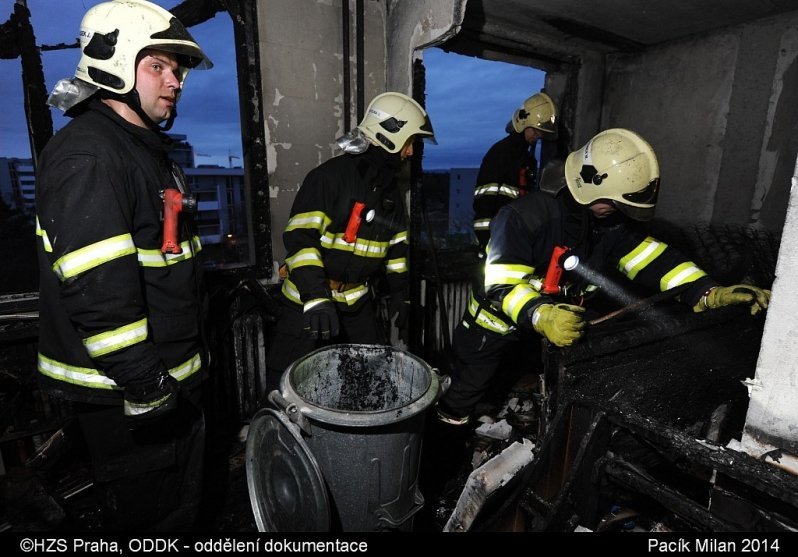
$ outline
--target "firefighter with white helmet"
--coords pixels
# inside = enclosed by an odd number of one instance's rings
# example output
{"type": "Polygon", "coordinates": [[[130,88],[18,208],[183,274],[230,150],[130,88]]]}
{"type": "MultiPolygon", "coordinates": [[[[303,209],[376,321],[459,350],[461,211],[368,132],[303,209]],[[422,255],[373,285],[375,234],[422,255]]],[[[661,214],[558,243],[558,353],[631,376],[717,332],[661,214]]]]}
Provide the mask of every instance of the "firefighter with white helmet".
{"type": "Polygon", "coordinates": [[[434,141],[434,133],[427,113],[415,100],[399,92],[386,92],[373,98],[358,126],[335,142],[344,154],[326,161],[307,175],[295,199],[283,237],[286,250],[281,299],[283,310],[268,358],[271,382],[276,382],[289,364],[327,342],[384,343],[385,339],[377,324],[374,302],[374,278],[384,273],[390,296],[391,316],[401,333],[405,331],[408,309],[407,225],[403,201],[396,179],[402,163],[413,155],[415,139],[434,141]]]}
{"type": "Polygon", "coordinates": [[[585,308],[581,305],[585,295],[595,288],[588,275],[565,272],[563,280],[550,284],[548,271],[562,263],[562,252],[578,257],[580,268],[599,270],[612,266],[634,283],[657,292],[684,287],[679,299],[698,312],[730,305],[748,305],[752,316],[767,308],[771,292],[751,285],[719,286],[708,274],[672,247],[628,225],[627,218],[643,221],[653,218],[659,190],[660,171],[655,151],[641,136],[631,130],[617,128],[603,131],[568,156],[565,163],[545,168],[541,182],[542,191],[529,194],[503,207],[493,221],[485,268],[484,295],[491,306],[475,309],[457,328],[453,337],[456,366],[452,385],[436,408],[441,422],[464,425],[487,390],[508,350],[520,340],[532,341],[531,335],[538,334],[560,348],[578,342],[585,332],[585,308]]]}
{"type": "MultiPolygon", "coordinates": [[[[142,108],[136,85],[136,71],[139,54],[146,49],[174,54],[178,64],[175,73],[175,104],[178,100],[189,69],[210,69],[213,64],[183,25],[170,13],[158,5],[141,0],[115,0],[98,4],[87,11],[81,22],[79,36],[81,56],[73,78],[63,80],[57,84],[49,100],[50,104],[66,112],[96,92],[104,98],[119,99],[130,107],[150,127],[159,125],[142,108]]],[[[177,114],[173,109],[163,130],[168,130],[177,114]]]]}
{"type": "Polygon", "coordinates": [[[180,215],[178,246],[166,253],[161,191],[190,196],[182,169],[167,156],[173,141],[162,132],[171,125],[189,68],[210,68],[210,61],[182,24],[164,8],[143,0],[115,0],[94,5],[85,15],[80,26],[81,57],[74,77],[59,82],[48,100],[73,119],[47,143],[40,158],[36,193],[38,252],[40,271],[39,380],[46,391],[74,402],[77,417],[95,467],[94,484],[100,498],[102,526],[115,530],[189,530],[197,513],[201,490],[204,419],[200,403],[204,353],[199,331],[203,318],[199,236],[191,214],[180,215]]]}
{"type": "Polygon", "coordinates": [[[481,162],[474,193],[474,231],[483,252],[489,238],[491,221],[501,207],[526,193],[537,189],[538,163],[535,156],[535,149],[538,139],[551,140],[557,138],[557,109],[551,97],[542,91],[526,99],[520,108],[516,109],[506,127],[508,135],[491,146],[481,162]]]}

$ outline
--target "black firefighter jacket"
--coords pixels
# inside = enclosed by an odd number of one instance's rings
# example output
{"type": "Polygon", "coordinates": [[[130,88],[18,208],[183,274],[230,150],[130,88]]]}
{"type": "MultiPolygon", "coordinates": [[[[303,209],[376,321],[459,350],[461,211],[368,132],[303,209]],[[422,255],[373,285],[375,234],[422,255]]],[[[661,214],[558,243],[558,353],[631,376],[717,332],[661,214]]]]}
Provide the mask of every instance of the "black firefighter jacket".
{"type": "Polygon", "coordinates": [[[365,153],[357,155],[346,154],[330,159],[308,173],[295,199],[283,236],[286,252],[287,277],[283,282],[282,293],[300,309],[308,309],[323,300],[333,300],[340,311],[354,311],[372,298],[370,281],[384,273],[391,295],[406,301],[408,275],[407,252],[408,245],[406,220],[400,191],[395,182],[399,155],[390,155],[372,145],[365,153]],[[355,238],[344,238],[355,202],[365,203],[361,222],[355,238]],[[370,209],[375,212],[368,223],[366,217],[370,209]]]}
{"type": "Polygon", "coordinates": [[[474,211],[474,230],[483,252],[490,237],[490,224],[500,208],[530,191],[536,189],[537,164],[532,147],[524,138],[524,134],[514,132],[493,145],[485,155],[480,167],[475,188],[473,205],[474,211]]]}
{"type": "Polygon", "coordinates": [[[98,403],[116,403],[122,400],[121,389],[131,381],[140,380],[165,367],[187,389],[199,383],[201,366],[199,319],[199,238],[186,221],[179,226],[182,254],[161,255],[162,233],[160,189],[186,185],[180,169],[167,156],[164,136],[126,122],[98,100],[90,100],[88,108],[51,139],[41,155],[36,193],[38,249],[40,269],[40,314],[38,370],[46,389],[74,400],[98,403]]]}
{"type": "Polygon", "coordinates": [[[485,294],[500,318],[492,320],[489,312],[479,324],[487,329],[504,334],[517,325],[520,316],[540,304],[555,301],[541,290],[554,246],[571,248],[573,253],[579,256],[581,274],[566,274],[566,279],[574,282],[573,288],[581,292],[589,291],[609,268],[613,267],[628,279],[651,291],[664,291],[688,283],[692,284],[681,295],[681,300],[692,307],[708,289],[716,284],[706,273],[677,250],[629,225],[620,212],[606,219],[595,219],[587,208],[577,204],[565,188],[556,198],[545,192],[533,192],[502,208],[493,221],[485,271],[485,294]]]}

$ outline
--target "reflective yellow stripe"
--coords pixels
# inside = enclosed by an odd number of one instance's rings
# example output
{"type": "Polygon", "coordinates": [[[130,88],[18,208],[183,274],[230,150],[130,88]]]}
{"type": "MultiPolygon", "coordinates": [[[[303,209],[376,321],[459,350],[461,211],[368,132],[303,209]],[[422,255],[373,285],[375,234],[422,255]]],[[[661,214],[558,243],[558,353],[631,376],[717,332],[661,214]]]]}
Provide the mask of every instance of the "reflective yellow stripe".
{"type": "Polygon", "coordinates": [[[508,324],[500,317],[487,309],[483,306],[479,311],[480,304],[472,294],[468,308],[469,314],[474,318],[476,323],[486,329],[501,334],[506,334],[515,328],[508,324]]]}
{"type": "Polygon", "coordinates": [[[699,268],[692,261],[688,261],[679,265],[662,277],[660,284],[660,290],[665,291],[680,285],[692,282],[706,275],[704,271],[699,268]]]}
{"type": "Polygon", "coordinates": [[[402,273],[408,271],[407,258],[398,258],[396,259],[388,260],[385,265],[386,267],[386,273],[390,274],[393,273],[402,273]]]}
{"type": "MultiPolygon", "coordinates": [[[[368,284],[364,284],[357,287],[341,292],[333,291],[331,293],[333,301],[351,306],[369,292],[369,288],[368,284]]],[[[283,281],[282,292],[288,299],[297,304],[303,306],[303,311],[306,311],[321,301],[329,301],[325,298],[315,299],[303,304],[300,294],[294,283],[288,277],[283,281]]]]}
{"type": "Polygon", "coordinates": [[[477,187],[474,193],[474,197],[477,197],[489,195],[500,195],[518,199],[520,193],[519,188],[505,184],[491,183],[477,187]]]}
{"type": "Polygon", "coordinates": [[[328,249],[337,249],[343,251],[352,252],[356,255],[373,258],[384,258],[387,253],[389,242],[380,242],[357,238],[354,243],[349,243],[343,240],[344,234],[341,233],[333,235],[326,232],[320,239],[321,245],[328,249]]]}
{"type": "Polygon", "coordinates": [[[401,243],[408,243],[408,232],[405,230],[394,235],[390,241],[390,246],[392,246],[401,243]]]}
{"type": "MultiPolygon", "coordinates": [[[[118,384],[98,370],[65,364],[44,356],[40,353],[38,357],[38,369],[42,374],[57,380],[76,385],[93,388],[108,390],[119,390],[118,384]]],[[[201,359],[198,352],[188,360],[168,370],[170,374],[179,381],[184,380],[201,369],[201,359]]]]}
{"type": "Polygon", "coordinates": [[[90,357],[94,358],[100,356],[117,351],[143,341],[147,338],[147,319],[145,318],[138,321],[113,330],[98,334],[84,339],[83,343],[90,357]]]}
{"type": "Polygon", "coordinates": [[[474,221],[473,228],[478,231],[483,230],[489,230],[492,218],[486,218],[484,219],[479,219],[474,221]]]}
{"type": "Polygon", "coordinates": [[[53,270],[62,282],[86,271],[118,258],[137,253],[131,234],[123,234],[84,247],[67,254],[58,259],[53,266],[53,270]]]}
{"type": "Polygon", "coordinates": [[[485,270],[485,285],[521,284],[527,282],[529,275],[534,274],[534,267],[516,264],[487,264],[485,270]]]}
{"type": "Polygon", "coordinates": [[[334,301],[348,305],[352,305],[364,296],[369,292],[369,288],[367,284],[366,284],[341,292],[333,291],[332,294],[334,301]]]}
{"type": "Polygon", "coordinates": [[[621,259],[617,268],[630,279],[634,279],[640,271],[644,269],[661,254],[667,247],[667,245],[658,241],[651,237],[647,237],[635,248],[628,254],[621,259]]]}
{"type": "Polygon", "coordinates": [[[290,218],[284,232],[288,232],[297,229],[308,229],[317,230],[322,234],[332,222],[330,218],[324,213],[320,211],[311,211],[313,212],[300,213],[295,215],[290,218]]]}
{"type": "Polygon", "coordinates": [[[42,238],[43,247],[46,252],[52,252],[53,250],[51,244],[47,235],[46,231],[40,227],[40,223],[37,215],[36,218],[36,235],[42,238]]]}
{"type": "Polygon", "coordinates": [[[531,300],[540,296],[540,293],[536,291],[528,284],[519,284],[514,287],[504,298],[502,302],[502,311],[510,317],[514,323],[518,323],[518,317],[522,308],[531,300]]]}
{"type": "Polygon", "coordinates": [[[303,312],[306,312],[315,307],[323,303],[332,302],[326,298],[317,298],[306,302],[303,306],[303,312]]]}
{"type": "Polygon", "coordinates": [[[287,277],[283,282],[281,289],[282,292],[289,300],[303,306],[299,292],[294,283],[287,277]]]}
{"type": "Polygon", "coordinates": [[[183,363],[168,370],[171,376],[175,378],[176,380],[181,381],[193,375],[201,369],[202,362],[199,352],[191,358],[183,363]]]}
{"type": "Polygon", "coordinates": [[[306,248],[297,252],[292,256],[286,259],[286,264],[289,270],[293,270],[300,267],[307,266],[311,266],[324,267],[320,252],[315,248],[306,248]]]}
{"type": "Polygon", "coordinates": [[[154,410],[166,402],[167,399],[175,394],[170,392],[170,393],[154,401],[142,403],[129,401],[125,398],[123,407],[125,416],[139,416],[154,410]]]}
{"type": "Polygon", "coordinates": [[[194,236],[190,243],[187,239],[179,244],[183,252],[179,254],[163,253],[158,249],[137,249],[137,255],[139,266],[152,268],[169,266],[189,259],[202,250],[201,242],[199,236],[194,236]]]}

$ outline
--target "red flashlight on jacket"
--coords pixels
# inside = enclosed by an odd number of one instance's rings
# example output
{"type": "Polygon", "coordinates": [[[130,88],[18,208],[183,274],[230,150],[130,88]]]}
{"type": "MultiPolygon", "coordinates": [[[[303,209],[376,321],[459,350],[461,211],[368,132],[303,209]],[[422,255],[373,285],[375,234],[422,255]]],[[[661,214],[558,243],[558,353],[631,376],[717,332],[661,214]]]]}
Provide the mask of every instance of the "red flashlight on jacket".
{"type": "Polygon", "coordinates": [[[579,261],[578,257],[570,253],[570,248],[563,246],[554,246],[544,281],[543,288],[543,292],[547,294],[557,294],[561,292],[561,288],[560,284],[562,276],[563,270],[571,270],[577,266],[579,261]]]}
{"type": "Polygon", "coordinates": [[[192,212],[196,209],[196,199],[193,195],[180,193],[177,189],[172,188],[161,191],[164,204],[163,215],[164,213],[164,224],[163,243],[161,249],[161,253],[180,254],[182,251],[178,235],[178,227],[179,213],[183,211],[192,212]]]}
{"type": "Polygon", "coordinates": [[[363,220],[370,222],[374,219],[375,213],[374,209],[368,210],[364,202],[354,202],[343,238],[346,243],[353,243],[356,241],[358,232],[363,220]],[[365,210],[365,216],[363,214],[365,210]]]}

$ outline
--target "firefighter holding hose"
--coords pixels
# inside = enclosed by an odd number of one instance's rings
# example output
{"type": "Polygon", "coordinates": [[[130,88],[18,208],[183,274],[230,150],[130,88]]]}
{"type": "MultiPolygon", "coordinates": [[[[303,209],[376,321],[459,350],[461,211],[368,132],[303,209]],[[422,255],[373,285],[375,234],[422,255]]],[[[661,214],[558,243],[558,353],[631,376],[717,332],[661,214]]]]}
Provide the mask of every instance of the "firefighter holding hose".
{"type": "Polygon", "coordinates": [[[600,271],[610,264],[634,284],[655,292],[680,288],[679,300],[699,312],[731,305],[748,305],[753,316],[768,306],[770,291],[746,284],[723,287],[677,250],[631,226],[634,221],[647,221],[653,217],[659,188],[659,166],[654,150],[640,135],[627,129],[610,129],[597,134],[580,149],[571,153],[565,162],[546,167],[541,178],[541,191],[528,194],[502,208],[491,222],[482,294],[491,306],[485,311],[475,308],[456,329],[453,341],[455,367],[452,385],[438,405],[437,418],[446,424],[465,425],[499,370],[504,353],[515,343],[540,335],[559,348],[578,342],[585,329],[585,308],[575,302],[595,286],[584,276],[566,293],[559,274],[579,260],[579,268],[600,271]]]}

